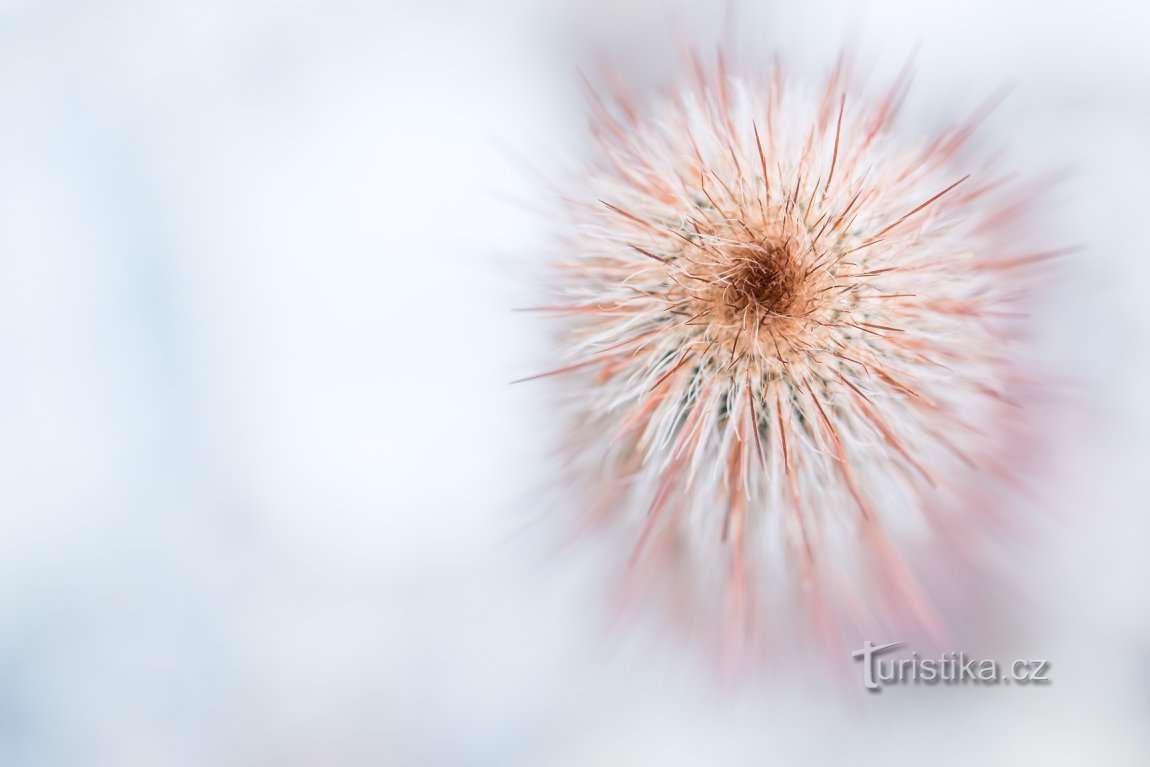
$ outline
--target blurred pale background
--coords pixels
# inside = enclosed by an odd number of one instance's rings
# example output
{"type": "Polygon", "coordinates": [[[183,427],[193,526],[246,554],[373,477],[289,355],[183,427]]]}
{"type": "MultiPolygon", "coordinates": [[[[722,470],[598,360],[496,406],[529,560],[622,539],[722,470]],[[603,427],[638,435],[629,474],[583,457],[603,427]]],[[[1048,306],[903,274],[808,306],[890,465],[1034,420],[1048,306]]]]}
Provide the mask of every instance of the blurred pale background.
{"type": "MultiPolygon", "coordinates": [[[[1057,507],[1018,560],[1033,628],[1017,649],[1053,662],[1049,689],[912,691],[786,699],[762,689],[724,698],[682,664],[603,652],[599,611],[579,568],[550,569],[548,554],[531,545],[550,423],[512,379],[536,370],[541,332],[512,312],[524,288],[506,269],[541,243],[542,225],[499,195],[533,196],[536,188],[505,150],[543,160],[576,144],[581,117],[574,68],[607,51],[636,77],[656,76],[670,15],[656,2],[398,2],[223,0],[5,0],[0,18],[0,766],[435,765],[1150,763],[1150,583],[1147,406],[1150,258],[1145,231],[1150,173],[1150,14],[1141,2],[743,3],[766,48],[779,47],[813,73],[849,38],[893,67],[920,44],[913,119],[954,119],[1004,81],[1017,86],[990,126],[1025,168],[1070,167],[1057,234],[1090,246],[1046,327],[1051,354],[1080,376],[1091,402],[1059,427],[1057,507]]],[[[717,24],[718,11],[684,8],[679,17],[717,24]]]]}

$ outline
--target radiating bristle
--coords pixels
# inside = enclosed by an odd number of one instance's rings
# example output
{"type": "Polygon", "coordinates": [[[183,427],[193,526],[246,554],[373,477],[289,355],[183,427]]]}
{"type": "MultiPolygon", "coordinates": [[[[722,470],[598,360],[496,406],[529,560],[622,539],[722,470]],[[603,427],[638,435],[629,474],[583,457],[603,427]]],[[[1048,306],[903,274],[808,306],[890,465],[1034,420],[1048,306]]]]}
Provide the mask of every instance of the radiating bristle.
{"type": "Polygon", "coordinates": [[[905,73],[876,100],[852,90],[842,66],[817,90],[787,80],[778,69],[769,77],[729,72],[721,60],[710,69],[695,58],[691,84],[646,108],[592,96],[593,157],[562,197],[567,233],[547,309],[555,313],[561,356],[555,367],[568,420],[567,466],[577,486],[594,488],[596,515],[632,536],[631,573],[658,573],[687,586],[678,595],[682,604],[722,605],[724,631],[742,635],[794,617],[783,604],[800,605],[811,627],[828,633],[912,617],[918,626],[941,632],[941,622],[917,575],[934,545],[956,546],[985,510],[967,507],[968,492],[991,477],[1009,473],[1007,447],[1018,424],[1017,305],[1028,284],[1027,255],[1010,251],[1016,199],[967,147],[979,117],[926,141],[903,141],[892,128],[905,90],[905,73]]]}

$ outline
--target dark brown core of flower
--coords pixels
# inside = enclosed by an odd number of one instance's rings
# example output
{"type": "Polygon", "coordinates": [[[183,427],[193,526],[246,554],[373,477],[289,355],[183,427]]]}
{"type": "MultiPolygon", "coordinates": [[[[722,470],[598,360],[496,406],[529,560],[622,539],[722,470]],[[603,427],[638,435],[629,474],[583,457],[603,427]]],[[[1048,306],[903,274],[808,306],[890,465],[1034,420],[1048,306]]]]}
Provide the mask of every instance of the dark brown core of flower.
{"type": "Polygon", "coordinates": [[[712,276],[712,288],[709,297],[713,304],[716,319],[724,323],[761,328],[782,324],[789,324],[806,313],[808,279],[791,243],[769,243],[729,246],[725,254],[730,260],[712,276]]]}

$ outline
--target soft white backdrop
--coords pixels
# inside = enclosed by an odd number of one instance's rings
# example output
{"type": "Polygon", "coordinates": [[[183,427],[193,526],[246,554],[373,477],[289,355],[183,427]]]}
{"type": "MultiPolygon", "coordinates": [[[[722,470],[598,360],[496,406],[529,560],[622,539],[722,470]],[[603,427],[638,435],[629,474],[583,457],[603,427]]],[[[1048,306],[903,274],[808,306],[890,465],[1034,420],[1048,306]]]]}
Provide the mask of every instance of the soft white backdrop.
{"type": "MultiPolygon", "coordinates": [[[[1147,404],[1150,260],[1144,233],[1150,173],[1150,15],[1141,3],[912,2],[744,4],[746,29],[815,73],[847,39],[893,66],[921,45],[911,116],[923,122],[956,117],[1005,80],[1017,86],[990,126],[1025,168],[1071,167],[1056,233],[1089,245],[1048,317],[1046,344],[1081,380],[1091,402],[1059,425],[1060,507],[1020,559],[1033,613],[1033,654],[1052,659],[1054,684],[1045,690],[931,690],[925,695],[793,704],[758,690],[724,701],[697,678],[633,656],[603,659],[598,612],[578,568],[549,568],[549,556],[531,544],[550,422],[510,379],[535,371],[542,335],[529,319],[508,311],[523,295],[514,266],[542,243],[540,222],[496,193],[531,197],[536,189],[505,150],[544,160],[575,145],[582,113],[573,71],[607,50],[637,77],[655,76],[669,19],[659,2],[461,2],[7,0],[0,14],[0,765],[563,765],[745,763],[1147,763],[1150,693],[1147,404]]],[[[718,11],[681,7],[680,17],[718,23],[718,11]]]]}

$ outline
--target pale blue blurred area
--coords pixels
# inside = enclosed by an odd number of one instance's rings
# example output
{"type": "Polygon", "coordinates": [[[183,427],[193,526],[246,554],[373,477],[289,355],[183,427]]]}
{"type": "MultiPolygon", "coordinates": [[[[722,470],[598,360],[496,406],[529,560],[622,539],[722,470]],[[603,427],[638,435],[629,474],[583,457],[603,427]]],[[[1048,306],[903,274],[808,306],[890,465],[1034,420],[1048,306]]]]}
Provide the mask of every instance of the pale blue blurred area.
{"type": "MultiPolygon", "coordinates": [[[[1046,764],[1140,763],[1150,705],[1150,611],[1145,594],[1147,376],[1145,217],[1150,103],[1145,8],[1123,5],[840,3],[763,7],[769,38],[815,69],[863,18],[868,50],[889,48],[893,65],[920,41],[920,83],[942,83],[967,105],[1006,79],[1019,85],[998,126],[1026,162],[1068,164],[1078,171],[1059,230],[1089,243],[1098,267],[1067,300],[1074,312],[1052,313],[1050,345],[1079,363],[1103,398],[1097,422],[1065,446],[1067,507],[1106,509],[1089,520],[1061,518],[1033,575],[1047,627],[1036,653],[1054,657],[1055,687],[1024,698],[967,692],[923,708],[906,702],[867,716],[753,700],[715,705],[685,676],[600,662],[597,614],[578,573],[541,578],[549,554],[524,545],[543,479],[549,422],[509,380],[535,371],[540,331],[507,309],[523,304],[521,283],[503,266],[541,243],[539,222],[491,193],[538,194],[500,146],[537,159],[575,143],[581,116],[573,74],[580,56],[609,47],[626,51],[636,69],[658,56],[659,3],[393,2],[310,1],[25,2],[0,4],[0,766],[550,764],[838,763],[1009,763],[1038,754],[1046,764]],[[955,728],[980,735],[936,753],[955,728]]],[[[927,85],[920,120],[952,116],[927,85]]]]}
{"type": "Polygon", "coordinates": [[[0,313],[0,484],[0,765],[44,764],[380,763],[473,757],[485,763],[526,763],[521,696],[538,694],[563,637],[521,646],[504,635],[530,640],[548,610],[526,581],[499,565],[500,548],[520,524],[506,509],[527,484],[510,478],[532,466],[531,438],[513,438],[506,344],[510,300],[487,275],[493,244],[512,250],[523,236],[481,189],[498,167],[491,146],[525,91],[547,96],[526,74],[489,55],[492,48],[531,49],[533,37],[517,10],[381,7],[368,3],[120,3],[9,4],[0,18],[0,313]],[[441,722],[458,720],[460,744],[440,738],[441,722]]]}

